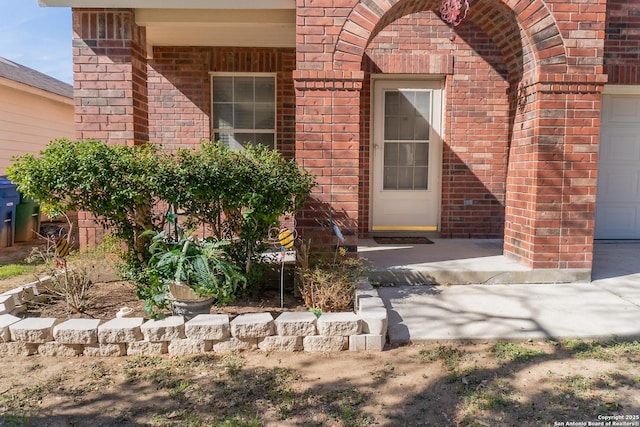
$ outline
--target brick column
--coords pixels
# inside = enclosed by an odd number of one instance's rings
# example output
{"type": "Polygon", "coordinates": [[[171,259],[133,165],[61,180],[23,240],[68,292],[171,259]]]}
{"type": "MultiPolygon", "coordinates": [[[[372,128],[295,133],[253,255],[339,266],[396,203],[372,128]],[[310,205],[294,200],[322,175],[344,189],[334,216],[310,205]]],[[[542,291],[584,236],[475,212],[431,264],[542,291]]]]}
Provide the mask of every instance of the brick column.
{"type": "MultiPolygon", "coordinates": [[[[148,142],[147,66],[145,29],[136,25],[133,9],[73,9],[73,32],[74,88],[76,136],[79,139],[91,139],[100,140],[110,144],[136,145],[148,142]]],[[[100,225],[96,224],[92,215],[87,212],[80,212],[78,216],[79,242],[80,247],[90,246],[100,242],[105,231],[100,225]]]]}
{"type": "Polygon", "coordinates": [[[546,82],[534,84],[521,90],[522,99],[526,99],[526,104],[521,104],[515,128],[510,156],[507,195],[504,251],[505,255],[517,259],[534,269],[575,269],[581,278],[588,279],[592,268],[594,222],[601,99],[601,93],[606,76],[601,75],[583,76],[547,75],[546,82]]]}
{"type": "Polygon", "coordinates": [[[97,139],[113,144],[141,144],[148,141],[147,68],[145,28],[136,26],[133,9],[73,9],[73,19],[74,95],[75,101],[76,135],[79,139],[97,139]]]}
{"type": "Polygon", "coordinates": [[[333,224],[337,224],[347,240],[345,244],[351,246],[353,252],[357,243],[359,165],[360,129],[360,93],[364,76],[363,71],[316,71],[298,70],[293,73],[296,97],[296,158],[298,163],[316,175],[318,184],[305,208],[298,216],[298,227],[303,237],[312,239],[313,245],[335,245],[337,241],[332,229],[333,224]]]}

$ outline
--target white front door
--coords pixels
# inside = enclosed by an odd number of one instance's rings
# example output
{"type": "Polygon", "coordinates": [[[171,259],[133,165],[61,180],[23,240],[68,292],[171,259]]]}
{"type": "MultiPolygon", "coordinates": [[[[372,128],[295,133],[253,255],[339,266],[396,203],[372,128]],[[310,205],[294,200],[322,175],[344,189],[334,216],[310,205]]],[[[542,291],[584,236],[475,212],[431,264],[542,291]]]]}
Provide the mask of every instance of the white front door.
{"type": "Polygon", "coordinates": [[[442,83],[438,81],[400,81],[374,80],[372,155],[372,206],[371,231],[438,231],[440,223],[442,142],[441,137],[442,83]]]}
{"type": "Polygon", "coordinates": [[[604,239],[640,239],[640,95],[603,95],[598,175],[595,229],[595,238],[604,239]]]}

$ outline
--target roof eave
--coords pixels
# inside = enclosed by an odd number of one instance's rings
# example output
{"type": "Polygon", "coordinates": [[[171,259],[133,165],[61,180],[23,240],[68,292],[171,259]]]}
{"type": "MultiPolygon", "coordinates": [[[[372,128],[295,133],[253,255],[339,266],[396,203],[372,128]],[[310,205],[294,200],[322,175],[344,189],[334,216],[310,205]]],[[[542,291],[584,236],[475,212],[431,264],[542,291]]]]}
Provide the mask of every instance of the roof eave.
{"type": "Polygon", "coordinates": [[[74,105],[74,101],[73,97],[66,96],[55,93],[39,88],[23,83],[0,76],[0,86],[2,86],[22,91],[23,92],[28,93],[42,97],[58,102],[70,105],[74,105]]]}

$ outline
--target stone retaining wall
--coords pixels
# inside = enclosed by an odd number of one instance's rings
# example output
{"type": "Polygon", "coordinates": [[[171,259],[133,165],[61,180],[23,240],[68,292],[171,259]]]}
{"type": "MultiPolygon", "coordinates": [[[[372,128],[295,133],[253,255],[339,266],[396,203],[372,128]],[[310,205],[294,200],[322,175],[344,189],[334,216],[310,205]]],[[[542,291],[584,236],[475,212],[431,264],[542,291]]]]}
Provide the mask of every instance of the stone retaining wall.
{"type": "Polygon", "coordinates": [[[356,291],[356,312],[324,313],[318,319],[312,312],[284,312],[274,319],[270,313],[253,313],[240,315],[231,320],[227,314],[199,315],[186,322],[182,316],[173,316],[160,320],[146,320],[142,317],[116,318],[109,320],[89,319],[21,318],[17,317],[29,300],[41,298],[36,284],[30,284],[0,295],[0,353],[5,355],[90,356],[157,355],[168,353],[175,356],[210,352],[225,352],[240,350],[331,352],[347,350],[354,351],[382,351],[385,345],[388,321],[386,309],[376,290],[369,284],[361,284],[356,291]]]}

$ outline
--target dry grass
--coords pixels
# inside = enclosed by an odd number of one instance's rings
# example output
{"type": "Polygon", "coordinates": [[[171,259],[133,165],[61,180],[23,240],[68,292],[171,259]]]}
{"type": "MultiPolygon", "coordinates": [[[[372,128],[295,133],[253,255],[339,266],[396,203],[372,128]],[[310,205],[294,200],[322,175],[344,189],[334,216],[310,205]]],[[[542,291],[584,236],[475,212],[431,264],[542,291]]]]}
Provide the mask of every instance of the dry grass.
{"type": "Polygon", "coordinates": [[[611,342],[604,345],[608,357],[602,357],[603,343],[573,342],[569,343],[535,342],[508,346],[503,343],[409,346],[376,353],[307,354],[254,352],[223,354],[209,353],[191,357],[51,358],[37,356],[6,359],[0,375],[0,425],[13,426],[175,426],[432,426],[545,426],[564,421],[595,422],[598,415],[640,415],[639,342],[611,342]]]}

